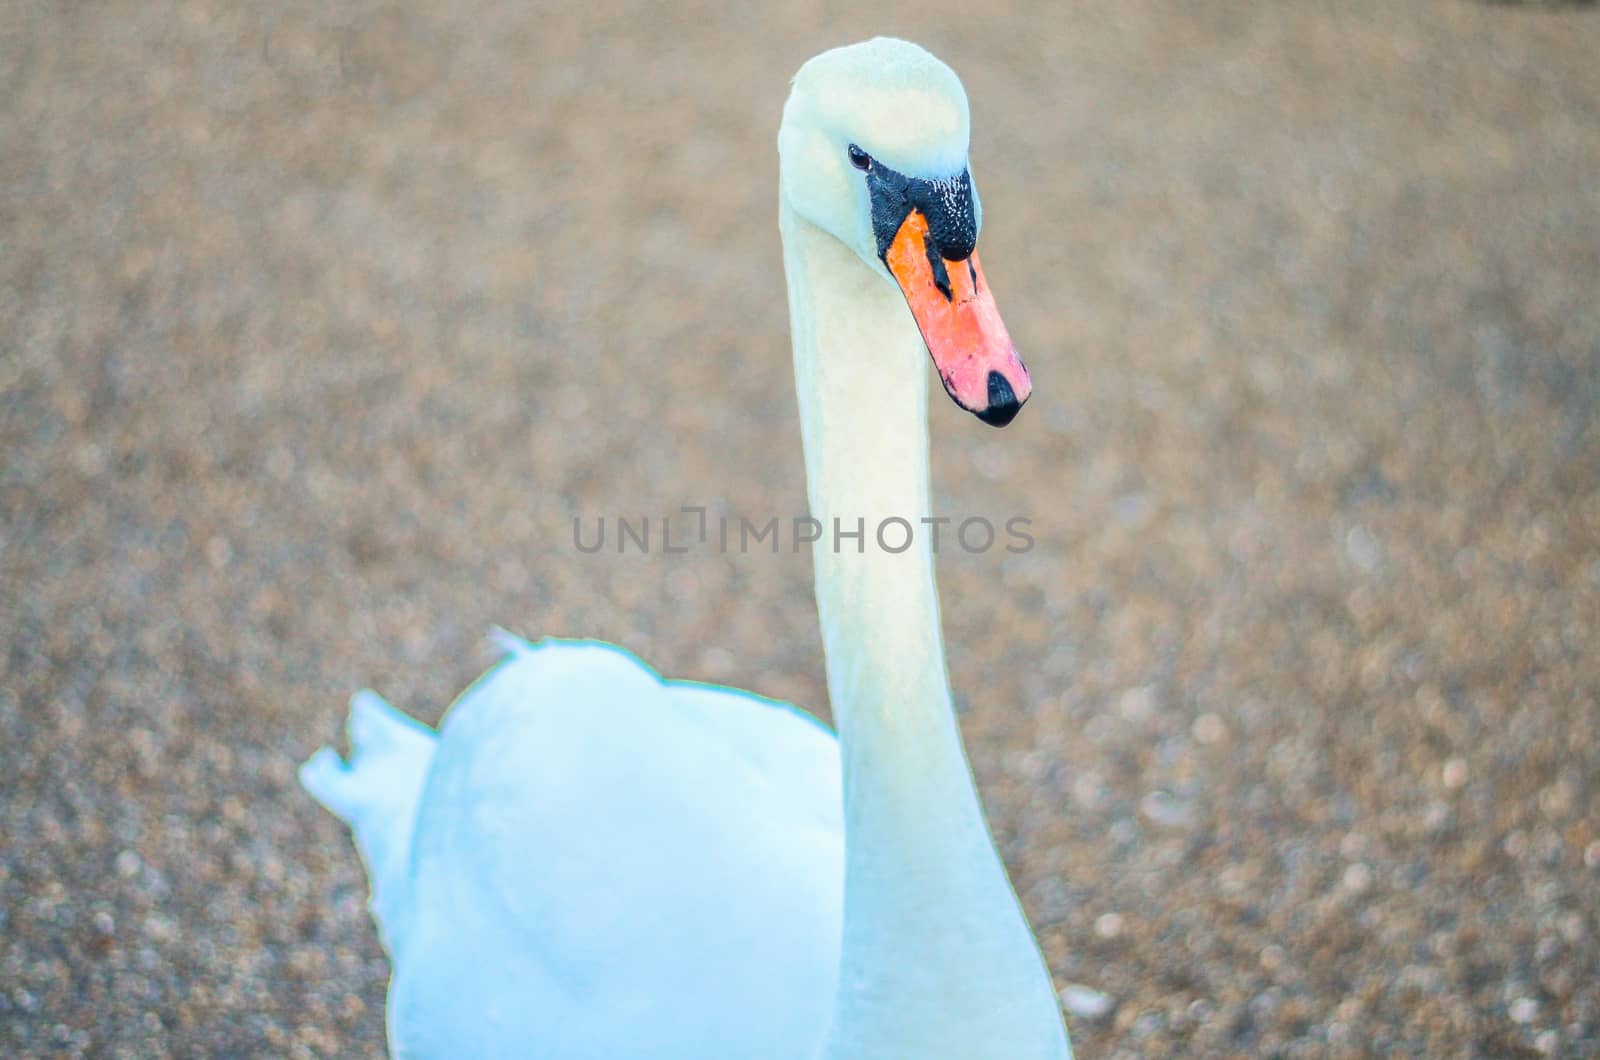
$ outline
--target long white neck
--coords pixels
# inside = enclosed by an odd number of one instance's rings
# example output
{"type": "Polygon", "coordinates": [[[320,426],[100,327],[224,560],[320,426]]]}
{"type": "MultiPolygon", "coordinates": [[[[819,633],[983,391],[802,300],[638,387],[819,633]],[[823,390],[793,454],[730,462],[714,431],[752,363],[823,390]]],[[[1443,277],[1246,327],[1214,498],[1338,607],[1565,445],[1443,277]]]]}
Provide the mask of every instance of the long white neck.
{"type": "Polygon", "coordinates": [[[826,1053],[836,1057],[1060,1057],[1070,1055],[1051,983],[988,833],[957,728],[946,674],[928,526],[919,521],[929,512],[926,350],[899,292],[837,240],[795,215],[785,202],[781,218],[811,514],[824,528],[814,551],[815,582],[831,702],[839,732],[844,776],[846,871],[840,990],[826,1053]]]}

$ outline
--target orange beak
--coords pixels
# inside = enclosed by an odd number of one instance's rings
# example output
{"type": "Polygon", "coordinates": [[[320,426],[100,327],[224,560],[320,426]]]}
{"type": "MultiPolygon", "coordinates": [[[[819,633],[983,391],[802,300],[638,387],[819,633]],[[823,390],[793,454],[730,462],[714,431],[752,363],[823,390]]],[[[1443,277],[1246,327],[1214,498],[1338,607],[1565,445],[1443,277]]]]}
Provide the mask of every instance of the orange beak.
{"type": "Polygon", "coordinates": [[[928,221],[920,210],[910,210],[884,255],[885,263],[900,286],[928,348],[945,389],[956,403],[992,425],[1003,426],[1011,421],[1031,394],[1031,381],[1000,316],[975,251],[966,260],[945,260],[928,240],[928,221]]]}

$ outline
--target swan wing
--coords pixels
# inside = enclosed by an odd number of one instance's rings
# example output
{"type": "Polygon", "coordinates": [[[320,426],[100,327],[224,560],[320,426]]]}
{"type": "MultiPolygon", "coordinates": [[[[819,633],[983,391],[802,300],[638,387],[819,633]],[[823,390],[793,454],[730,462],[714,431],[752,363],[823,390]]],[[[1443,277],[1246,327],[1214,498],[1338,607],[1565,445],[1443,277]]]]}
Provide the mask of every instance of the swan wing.
{"type": "MultiPolygon", "coordinates": [[[[361,791],[391,790],[388,815],[329,795],[313,758],[308,788],[354,826],[374,883],[374,910],[393,963],[389,1005],[390,1037],[397,1056],[718,1057],[809,1055],[826,1026],[833,1000],[842,920],[842,840],[837,743],[815,720],[783,704],[712,686],[664,681],[630,654],[597,642],[549,641],[536,646],[502,637],[509,653],[452,706],[427,757],[411,759],[416,787],[374,777],[361,791]],[[394,834],[411,790],[412,826],[403,843],[394,834]],[[403,848],[403,870],[388,872],[403,848]]],[[[358,747],[348,770],[381,760],[358,747]]]]}
{"type": "Polygon", "coordinates": [[[301,786],[351,828],[368,873],[372,894],[370,904],[384,947],[392,952],[399,941],[397,934],[410,919],[409,855],[418,801],[432,762],[436,733],[400,712],[368,689],[352,697],[348,725],[351,754],[347,762],[330,747],[321,748],[300,769],[301,786]]]}

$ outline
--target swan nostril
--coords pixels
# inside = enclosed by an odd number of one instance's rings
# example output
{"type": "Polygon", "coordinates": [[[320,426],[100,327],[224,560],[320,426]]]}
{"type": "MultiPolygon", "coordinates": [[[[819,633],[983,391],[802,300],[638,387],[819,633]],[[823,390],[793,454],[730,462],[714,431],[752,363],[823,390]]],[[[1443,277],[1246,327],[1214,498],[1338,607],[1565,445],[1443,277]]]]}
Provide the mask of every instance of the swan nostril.
{"type": "Polygon", "coordinates": [[[1017,400],[1014,390],[1007,379],[999,371],[991,371],[987,377],[988,405],[984,410],[974,413],[985,423],[998,427],[1004,427],[1012,421],[1020,410],[1023,403],[1017,400]]]}

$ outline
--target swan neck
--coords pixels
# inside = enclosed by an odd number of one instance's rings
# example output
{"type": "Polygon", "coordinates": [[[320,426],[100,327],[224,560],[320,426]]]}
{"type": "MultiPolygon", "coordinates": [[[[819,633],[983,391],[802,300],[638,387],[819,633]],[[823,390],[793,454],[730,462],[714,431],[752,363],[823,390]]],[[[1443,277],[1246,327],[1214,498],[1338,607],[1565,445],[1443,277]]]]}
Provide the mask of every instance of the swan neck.
{"type": "Polygon", "coordinates": [[[1069,1055],[1050,979],[991,841],[959,735],[946,672],[931,548],[928,462],[926,349],[899,291],[835,238],[802,219],[785,202],[781,214],[810,509],[823,529],[813,548],[815,583],[831,703],[840,739],[844,783],[846,876],[839,993],[826,1055],[1059,1057],[1069,1055]]]}
{"type": "Polygon", "coordinates": [[[953,792],[974,797],[956,729],[946,674],[928,526],[922,521],[930,516],[926,406],[926,351],[899,293],[834,238],[786,212],[785,245],[789,263],[795,363],[811,515],[821,526],[813,561],[832,706],[841,737],[847,787],[854,782],[856,795],[868,788],[868,770],[886,783],[921,783],[923,797],[953,792]],[[890,732],[923,748],[934,757],[914,760],[907,745],[877,746],[877,736],[890,732]]]}

